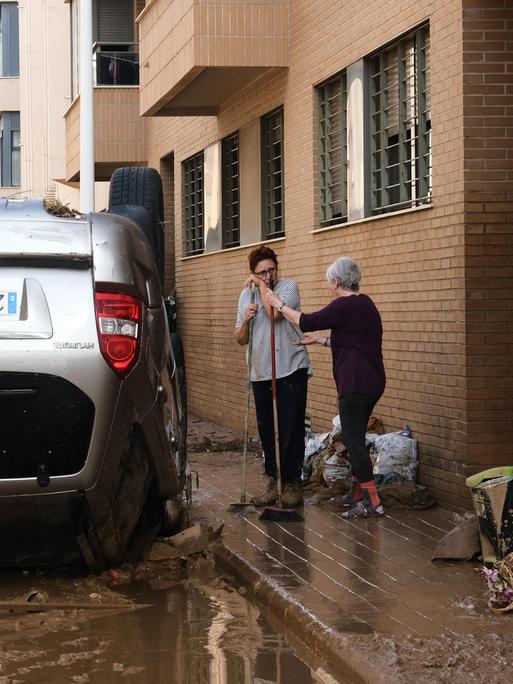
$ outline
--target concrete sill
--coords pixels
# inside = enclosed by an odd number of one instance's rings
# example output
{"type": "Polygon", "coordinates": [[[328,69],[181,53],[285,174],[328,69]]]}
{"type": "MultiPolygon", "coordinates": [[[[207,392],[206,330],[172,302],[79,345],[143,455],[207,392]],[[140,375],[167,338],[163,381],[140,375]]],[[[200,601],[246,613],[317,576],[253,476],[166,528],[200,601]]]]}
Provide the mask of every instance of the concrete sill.
{"type": "Polygon", "coordinates": [[[195,255],[181,257],[179,261],[185,261],[207,257],[213,255],[217,255],[240,250],[264,244],[271,244],[280,242],[285,240],[286,236],[282,237],[268,240],[262,240],[257,242],[240,245],[236,247],[227,248],[204,253],[195,255]]]}
{"type": "Polygon", "coordinates": [[[427,210],[433,209],[434,207],[433,203],[432,203],[410,208],[378,215],[365,217],[364,218],[335,224],[336,225],[317,228],[308,232],[312,235],[322,233],[355,225],[386,219],[392,217],[400,216],[427,210]]]}

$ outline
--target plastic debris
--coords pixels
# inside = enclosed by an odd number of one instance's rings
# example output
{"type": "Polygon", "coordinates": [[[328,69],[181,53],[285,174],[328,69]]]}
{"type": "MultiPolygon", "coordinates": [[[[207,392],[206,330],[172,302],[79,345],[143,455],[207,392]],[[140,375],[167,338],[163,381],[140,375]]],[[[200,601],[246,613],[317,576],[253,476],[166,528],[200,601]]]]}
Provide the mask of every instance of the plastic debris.
{"type": "Polygon", "coordinates": [[[375,454],[374,475],[386,475],[390,473],[398,473],[408,480],[415,480],[416,476],[418,461],[417,450],[417,441],[399,432],[374,436],[370,443],[375,454]]]}
{"type": "Polygon", "coordinates": [[[328,486],[332,486],[336,481],[345,479],[350,476],[351,468],[349,462],[346,458],[337,453],[334,453],[323,460],[323,477],[324,481],[328,486]]]}
{"type": "Polygon", "coordinates": [[[490,593],[488,605],[494,612],[503,613],[508,612],[513,610],[513,553],[509,553],[504,559],[498,561],[491,567],[483,566],[482,572],[490,593]]]}
{"type": "Polygon", "coordinates": [[[474,515],[469,515],[459,519],[459,524],[450,531],[439,541],[431,559],[470,560],[480,553],[480,542],[478,532],[476,519],[474,515]]]}

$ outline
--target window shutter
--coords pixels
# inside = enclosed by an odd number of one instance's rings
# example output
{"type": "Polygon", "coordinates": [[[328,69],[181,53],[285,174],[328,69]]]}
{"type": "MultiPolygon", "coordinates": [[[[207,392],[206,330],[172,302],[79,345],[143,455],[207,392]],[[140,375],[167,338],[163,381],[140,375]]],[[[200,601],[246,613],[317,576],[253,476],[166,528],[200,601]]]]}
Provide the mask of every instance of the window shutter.
{"type": "Polygon", "coordinates": [[[102,43],[132,43],[134,40],[134,27],[133,0],[96,0],[96,41],[102,43]]]}

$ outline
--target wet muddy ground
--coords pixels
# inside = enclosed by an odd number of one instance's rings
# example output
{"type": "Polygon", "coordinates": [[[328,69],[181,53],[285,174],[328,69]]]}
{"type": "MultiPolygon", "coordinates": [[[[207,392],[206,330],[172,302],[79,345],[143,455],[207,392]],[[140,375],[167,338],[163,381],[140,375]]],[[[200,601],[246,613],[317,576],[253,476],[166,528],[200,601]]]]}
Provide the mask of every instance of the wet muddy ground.
{"type": "MultiPolygon", "coordinates": [[[[283,624],[332,662],[331,653],[361,676],[361,681],[397,684],[435,684],[502,683],[513,678],[513,613],[495,615],[487,606],[488,594],[478,562],[431,561],[437,543],[456,523],[453,512],[439,506],[423,512],[386,504],[384,518],[359,521],[345,521],[340,518],[340,510],[330,504],[306,505],[302,511],[304,523],[276,524],[259,520],[257,511],[246,508],[238,514],[226,513],[230,503],[239,499],[241,478],[241,449],[234,441],[234,432],[200,420],[192,422],[191,429],[204,438],[196,452],[191,454],[191,468],[198,471],[200,486],[196,494],[196,512],[211,522],[224,520],[223,543],[233,556],[244,560],[249,568],[245,575],[261,577],[254,586],[259,605],[278,615],[283,624]],[[267,579],[279,597],[271,602],[261,591],[267,579]],[[331,642],[314,643],[319,632],[331,642]]],[[[248,459],[248,494],[255,494],[262,489],[262,458],[252,452],[248,459]]]]}
{"type": "Polygon", "coordinates": [[[3,573],[1,578],[0,607],[0,684],[72,682],[76,684],[121,682],[125,681],[158,684],[275,682],[296,684],[337,681],[321,670],[314,671],[299,658],[287,642],[261,617],[260,612],[215,572],[210,558],[197,556],[186,569],[183,563],[145,564],[134,570],[129,568],[97,577],[80,577],[76,572],[57,575],[34,573],[3,573]]]}

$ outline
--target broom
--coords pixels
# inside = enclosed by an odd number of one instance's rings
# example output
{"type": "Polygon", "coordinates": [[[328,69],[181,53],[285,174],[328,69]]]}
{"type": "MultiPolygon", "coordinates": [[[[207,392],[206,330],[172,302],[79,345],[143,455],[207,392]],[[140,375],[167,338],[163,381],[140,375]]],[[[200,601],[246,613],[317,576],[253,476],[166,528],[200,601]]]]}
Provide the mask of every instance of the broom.
{"type": "MultiPolygon", "coordinates": [[[[249,322],[248,349],[248,365],[246,389],[245,424],[244,434],[243,455],[242,461],[243,465],[242,482],[242,490],[239,502],[230,503],[228,511],[236,512],[241,511],[247,506],[252,505],[247,500],[247,449],[249,437],[249,419],[250,397],[252,358],[253,336],[253,324],[254,320],[252,317],[249,322]]],[[[250,303],[254,305],[255,299],[255,285],[252,281],[251,286],[251,294],[250,303]]]]}
{"type": "MultiPolygon", "coordinates": [[[[277,482],[278,500],[278,506],[270,506],[265,508],[259,517],[262,520],[281,522],[299,522],[304,521],[302,517],[296,510],[283,508],[282,495],[281,460],[279,438],[279,428],[277,398],[276,365],[275,342],[275,320],[274,307],[271,307],[271,362],[272,384],[273,419],[275,450],[275,462],[277,482]]],[[[269,286],[272,291],[275,287],[271,277],[269,286]]]]}

